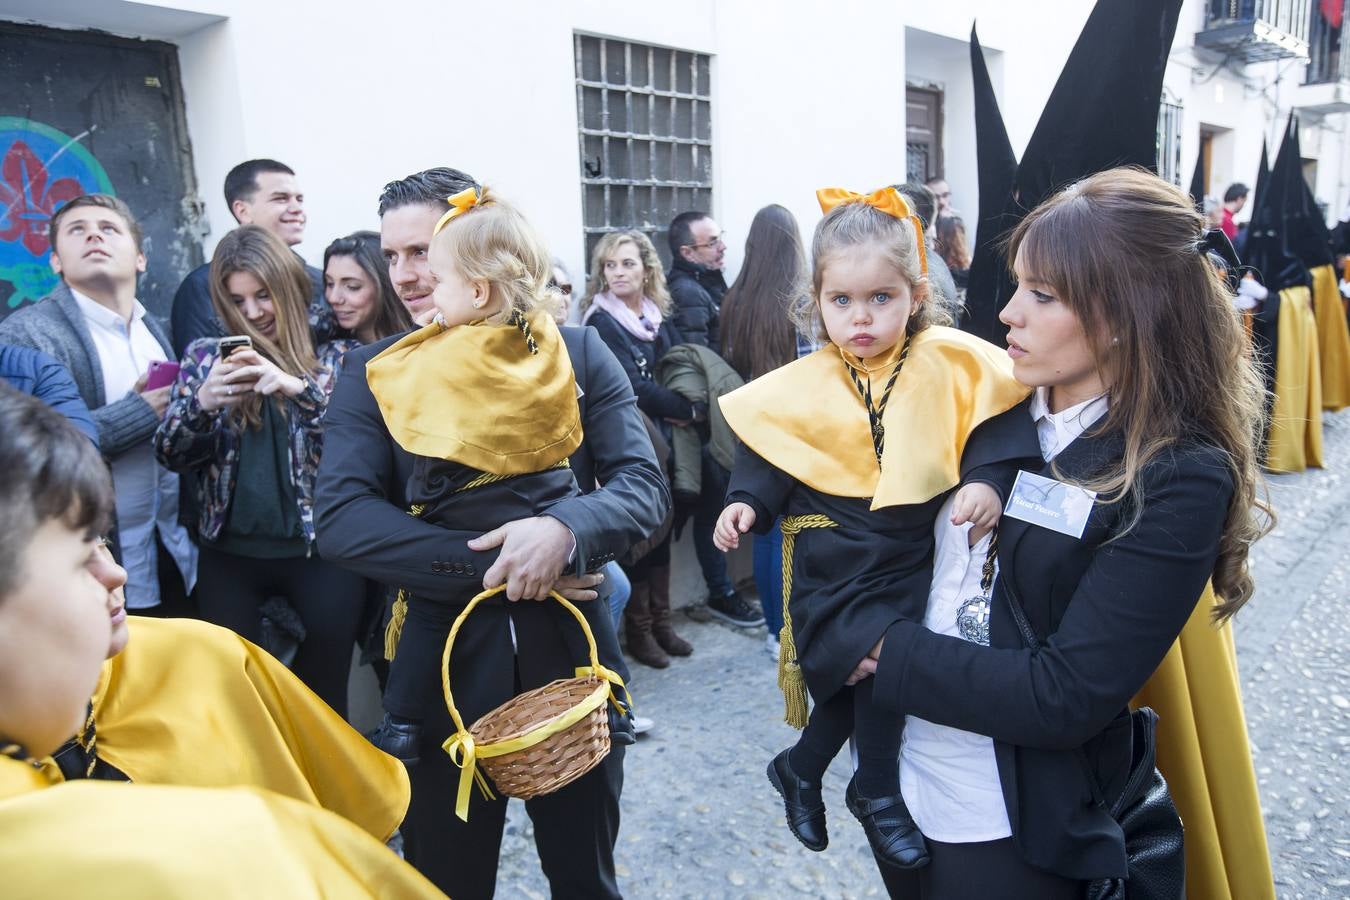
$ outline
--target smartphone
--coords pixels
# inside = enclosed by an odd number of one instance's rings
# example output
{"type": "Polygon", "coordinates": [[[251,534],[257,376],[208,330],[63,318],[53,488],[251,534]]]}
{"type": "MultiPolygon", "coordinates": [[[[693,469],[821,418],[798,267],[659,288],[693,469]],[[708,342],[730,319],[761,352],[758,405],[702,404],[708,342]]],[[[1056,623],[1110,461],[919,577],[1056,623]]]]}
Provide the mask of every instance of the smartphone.
{"type": "Polygon", "coordinates": [[[220,338],[218,344],[218,355],[222,358],[228,357],[232,353],[240,349],[252,349],[252,343],[251,338],[247,335],[234,335],[220,338]]]}
{"type": "Polygon", "coordinates": [[[176,379],[180,369],[179,363],[169,361],[153,361],[149,364],[146,374],[145,390],[154,390],[172,385],[176,379]]]}

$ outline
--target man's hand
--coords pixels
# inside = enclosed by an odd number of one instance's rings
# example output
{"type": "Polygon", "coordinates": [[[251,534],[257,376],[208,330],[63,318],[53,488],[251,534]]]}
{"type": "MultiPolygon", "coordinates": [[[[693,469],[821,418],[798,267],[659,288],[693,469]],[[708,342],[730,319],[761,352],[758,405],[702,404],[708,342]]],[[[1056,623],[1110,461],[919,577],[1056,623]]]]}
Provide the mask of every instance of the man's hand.
{"type": "Polygon", "coordinates": [[[506,583],[508,600],[516,601],[523,598],[544,599],[566,567],[575,548],[575,539],[570,530],[558,520],[547,515],[513,521],[468,542],[470,550],[483,551],[501,547],[498,559],[484,575],[483,588],[488,589],[506,583]]]}
{"type": "Polygon", "coordinates": [[[133,391],[137,393],[152,409],[158,417],[162,419],[164,415],[171,398],[172,385],[146,391],[145,387],[149,374],[142,374],[133,387],[133,391]]]}

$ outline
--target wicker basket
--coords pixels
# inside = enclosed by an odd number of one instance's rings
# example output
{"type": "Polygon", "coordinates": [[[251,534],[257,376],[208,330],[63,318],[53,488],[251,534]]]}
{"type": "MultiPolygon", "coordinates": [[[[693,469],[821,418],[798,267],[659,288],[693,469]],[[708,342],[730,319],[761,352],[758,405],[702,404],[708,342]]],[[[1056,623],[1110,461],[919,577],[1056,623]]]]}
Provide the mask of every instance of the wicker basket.
{"type": "Polygon", "coordinates": [[[455,813],[466,822],[472,784],[476,781],[485,798],[493,798],[479,765],[503,794],[524,800],[556,791],[594,768],[611,750],[606,703],[619,703],[612,690],[625,687],[619,675],[600,665],[594,638],[584,617],[574,605],[554,591],[549,595],[573,614],[587,638],[590,665],[576,669],[577,677],[560,679],[517,696],[478,719],[467,729],[453,701],[449,679],[451,650],[458,631],[470,612],[482,601],[504,590],[502,586],[475,595],[455,620],[445,645],[442,661],[442,683],[446,704],[457,730],[443,746],[461,770],[455,813]]]}

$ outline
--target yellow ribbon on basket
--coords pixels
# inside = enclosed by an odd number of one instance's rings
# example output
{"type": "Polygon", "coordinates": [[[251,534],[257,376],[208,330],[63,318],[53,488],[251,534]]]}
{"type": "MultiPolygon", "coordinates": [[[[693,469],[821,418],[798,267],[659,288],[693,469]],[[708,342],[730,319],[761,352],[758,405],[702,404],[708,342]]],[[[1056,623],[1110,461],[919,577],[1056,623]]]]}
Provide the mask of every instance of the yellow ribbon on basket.
{"type": "Polygon", "coordinates": [[[505,584],[480,593],[470,600],[453,624],[444,648],[441,669],[443,693],[447,707],[457,731],[443,743],[443,749],[462,770],[456,796],[455,814],[466,823],[472,785],[477,784],[484,799],[492,800],[494,796],[477,764],[478,759],[495,757],[525,749],[571,727],[584,719],[608,700],[620,708],[612,689],[616,685],[628,693],[621,676],[601,665],[593,635],[581,612],[570,602],[555,591],[550,591],[550,597],[562,604],[578,621],[587,640],[590,666],[576,668],[577,677],[593,676],[601,680],[595,690],[576,705],[515,738],[478,747],[454,703],[450,686],[449,667],[451,648],[460,628],[470,612],[482,601],[503,592],[505,584]]]}

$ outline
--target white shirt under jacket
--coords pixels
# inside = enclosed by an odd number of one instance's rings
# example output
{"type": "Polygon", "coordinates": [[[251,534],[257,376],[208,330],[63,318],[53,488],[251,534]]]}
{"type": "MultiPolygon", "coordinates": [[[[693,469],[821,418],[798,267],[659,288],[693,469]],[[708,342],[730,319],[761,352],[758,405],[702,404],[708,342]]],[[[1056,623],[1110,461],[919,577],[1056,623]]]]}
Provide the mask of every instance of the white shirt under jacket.
{"type": "MultiPolygon", "coordinates": [[[[987,842],[1012,836],[998,774],[991,738],[907,715],[901,754],[901,788],[906,804],[925,837],[947,843],[987,842]]],[[[934,569],[924,626],[935,633],[959,637],[958,614],[966,600],[979,596],[982,570],[990,539],[987,534],[971,548],[968,543],[969,522],[958,527],[949,523],[954,496],[945,503],[936,520],[934,569]]],[[[1048,462],[1108,411],[1104,394],[1054,414],[1049,411],[1046,388],[1038,388],[1030,406],[1044,459],[1048,462]]]]}

